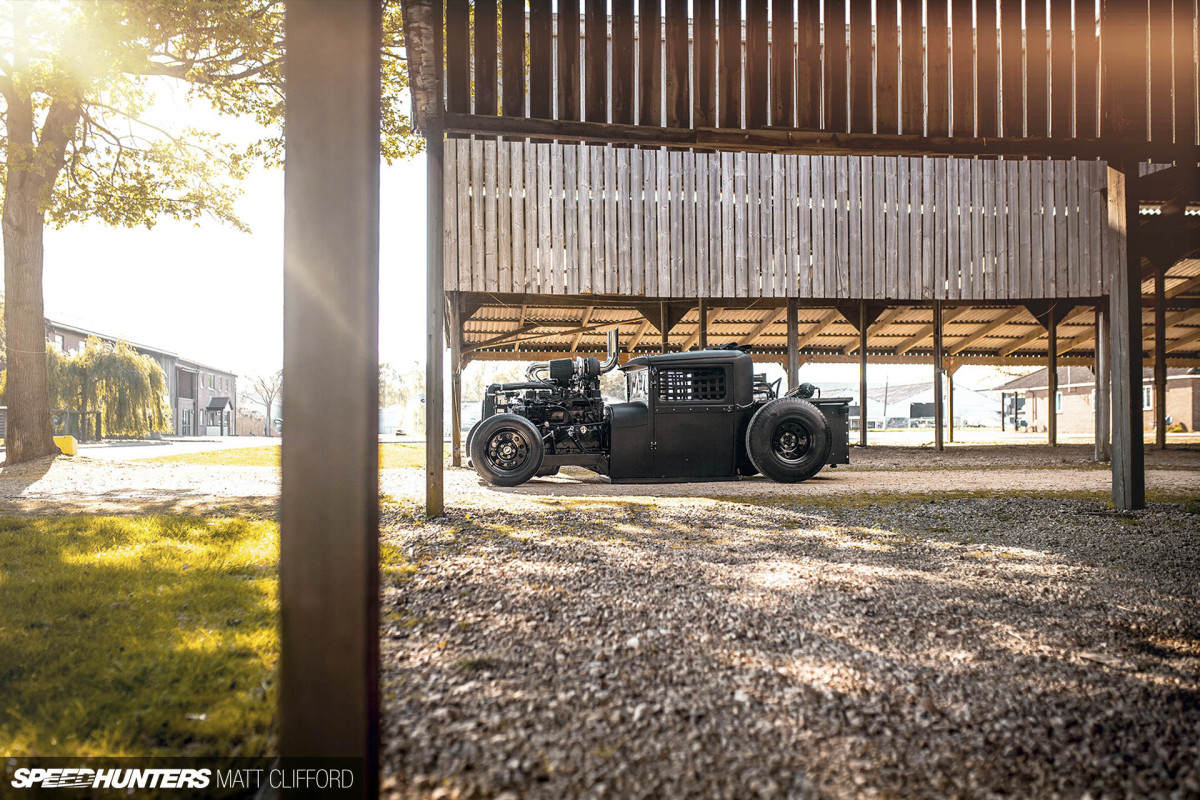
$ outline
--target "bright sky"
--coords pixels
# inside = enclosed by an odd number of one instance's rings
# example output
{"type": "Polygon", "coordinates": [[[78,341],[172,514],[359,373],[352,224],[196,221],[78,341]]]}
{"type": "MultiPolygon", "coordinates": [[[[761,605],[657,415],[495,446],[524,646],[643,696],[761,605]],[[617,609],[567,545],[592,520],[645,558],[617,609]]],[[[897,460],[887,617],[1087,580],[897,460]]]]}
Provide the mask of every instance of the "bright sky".
{"type": "MultiPolygon", "coordinates": [[[[246,234],[207,219],[195,225],[162,219],[154,229],[114,229],[94,222],[45,232],[45,303],[47,317],[178,353],[188,358],[245,375],[275,371],[282,362],[282,319],[283,171],[259,169],[244,184],[237,211],[253,232],[246,234]]],[[[380,359],[402,369],[424,362],[425,160],[423,156],[382,169],[381,195],[380,359]]],[[[255,134],[254,123],[218,117],[208,110],[190,107],[180,94],[165,89],[159,103],[161,118],[176,130],[188,126],[214,129],[238,141],[255,134]]],[[[906,383],[930,380],[932,366],[880,366],[870,368],[870,383],[906,383]]],[[[857,384],[856,365],[805,365],[800,379],[816,383],[857,384]]],[[[960,385],[990,388],[1003,380],[988,368],[966,367],[957,375],[960,385]]]]}

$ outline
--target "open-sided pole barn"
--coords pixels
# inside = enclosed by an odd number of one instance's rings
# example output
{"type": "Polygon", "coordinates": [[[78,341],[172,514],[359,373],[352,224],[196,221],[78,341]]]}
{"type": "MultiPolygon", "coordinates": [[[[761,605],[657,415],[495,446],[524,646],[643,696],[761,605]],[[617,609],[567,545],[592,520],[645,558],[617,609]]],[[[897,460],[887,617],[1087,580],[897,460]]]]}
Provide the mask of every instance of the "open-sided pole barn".
{"type": "MultiPolygon", "coordinates": [[[[598,349],[598,334],[619,323],[625,349],[689,347],[713,337],[747,339],[784,362],[793,381],[801,359],[932,361],[941,369],[981,360],[1096,358],[1101,376],[1111,374],[1113,503],[1124,510],[1144,504],[1141,393],[1143,349],[1161,366],[1200,360],[1196,265],[1189,203],[1197,199],[1196,3],[1183,0],[1136,2],[1044,0],[763,0],[574,0],[402,0],[415,119],[429,144],[429,386],[441,383],[444,320],[449,319],[454,371],[469,357],[523,357],[598,349]]],[[[287,5],[288,102],[285,273],[285,355],[289,432],[283,455],[281,749],[285,755],[360,756],[368,773],[364,793],[375,794],[378,757],[377,340],[379,46],[382,14],[378,0],[294,0],[287,5]]],[[[428,512],[442,511],[441,446],[434,435],[429,448],[428,512]]],[[[429,393],[427,430],[442,430],[440,393],[429,393]]]]}
{"type": "MultiPolygon", "coordinates": [[[[405,0],[417,124],[445,140],[441,186],[431,189],[429,213],[440,218],[444,252],[429,273],[444,288],[454,375],[472,359],[529,359],[599,351],[608,330],[619,326],[625,352],[686,349],[713,338],[753,345],[758,358],[779,359],[793,374],[800,361],[932,362],[939,377],[963,364],[1094,364],[1101,357],[1096,320],[1110,319],[1114,497],[1122,509],[1143,504],[1140,385],[1144,348],[1165,380],[1166,364],[1200,364],[1200,319],[1189,202],[1196,199],[1197,114],[1195,3],[1050,2],[843,0],[747,3],[712,0],[585,0],[581,3],[405,0]],[[443,27],[455,45],[440,51],[432,33],[443,27]]],[[[440,468],[430,462],[429,513],[441,510],[440,468]]]]}

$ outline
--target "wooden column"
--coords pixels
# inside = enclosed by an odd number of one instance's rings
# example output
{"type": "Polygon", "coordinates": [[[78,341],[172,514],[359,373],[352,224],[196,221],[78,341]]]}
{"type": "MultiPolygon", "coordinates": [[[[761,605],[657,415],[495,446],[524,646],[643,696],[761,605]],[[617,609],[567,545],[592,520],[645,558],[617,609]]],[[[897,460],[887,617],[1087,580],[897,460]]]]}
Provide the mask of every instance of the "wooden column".
{"type": "Polygon", "coordinates": [[[1110,438],[1110,390],[1111,374],[1109,350],[1108,311],[1106,303],[1102,300],[1095,308],[1095,361],[1094,369],[1095,381],[1094,407],[1095,425],[1095,442],[1094,459],[1099,462],[1107,462],[1111,459],[1110,438]]]}
{"type": "Polygon", "coordinates": [[[660,316],[661,338],[661,345],[660,352],[664,354],[668,352],[669,338],[668,307],[666,302],[660,302],[660,316]]]}
{"type": "Polygon", "coordinates": [[[1001,415],[1001,433],[1005,432],[1006,428],[1006,416],[1005,393],[1001,391],[1000,395],[1001,415]]]}
{"type": "Polygon", "coordinates": [[[1052,306],[1047,314],[1048,353],[1047,370],[1048,403],[1047,412],[1048,445],[1057,446],[1057,405],[1056,401],[1058,385],[1057,367],[1058,363],[1057,340],[1057,310],[1052,306]]]}
{"type": "Polygon", "coordinates": [[[859,389],[860,431],[859,444],[863,447],[867,446],[867,355],[868,325],[866,305],[864,300],[859,305],[859,357],[860,374],[859,389]]]}
{"type": "MultiPolygon", "coordinates": [[[[376,797],[379,782],[378,471],[378,276],[381,4],[375,0],[292,0],[286,7],[287,64],[284,274],[284,367],[289,389],[283,401],[289,429],[282,453],[280,588],[281,636],[279,747],[282,757],[356,757],[364,768],[359,796],[376,797]]],[[[441,200],[430,206],[432,241],[441,242],[441,200]]],[[[436,192],[442,188],[440,160],[436,162],[436,192]]],[[[440,272],[434,288],[441,294],[440,272]]]]}
{"type": "Polygon", "coordinates": [[[1109,318],[1110,324],[1112,399],[1112,480],[1114,509],[1135,510],[1145,506],[1142,388],[1141,273],[1137,225],[1139,206],[1135,193],[1127,190],[1127,184],[1136,181],[1136,162],[1127,162],[1124,172],[1110,167],[1107,171],[1107,190],[1109,241],[1119,251],[1107,260],[1111,269],[1109,318]]]}
{"type": "Polygon", "coordinates": [[[708,304],[706,299],[700,299],[698,307],[699,320],[698,321],[698,343],[699,349],[703,350],[707,348],[708,344],[707,330],[708,314],[708,304]]]}
{"type": "Polygon", "coordinates": [[[944,417],[943,410],[943,389],[942,385],[943,365],[943,338],[942,305],[941,301],[934,301],[933,312],[933,329],[934,343],[933,347],[934,383],[935,444],[936,449],[940,451],[944,449],[943,434],[944,417]]]}
{"type": "Polygon", "coordinates": [[[462,419],[462,372],[463,368],[462,349],[462,319],[460,303],[457,295],[451,295],[449,302],[450,312],[451,372],[452,466],[462,467],[462,439],[461,435],[462,419]]]}
{"type": "Polygon", "coordinates": [[[1166,335],[1165,268],[1156,268],[1154,275],[1155,321],[1153,382],[1154,382],[1154,410],[1155,438],[1157,449],[1166,450],[1166,396],[1167,388],[1166,335]]]}
{"type": "Polygon", "coordinates": [[[787,348],[786,363],[787,381],[789,390],[798,385],[799,356],[798,349],[799,336],[798,331],[798,305],[796,299],[789,297],[786,314],[787,336],[787,348]]]}
{"type": "Polygon", "coordinates": [[[954,443],[954,381],[953,376],[956,368],[953,364],[946,369],[947,408],[948,424],[948,442],[954,443]]]}

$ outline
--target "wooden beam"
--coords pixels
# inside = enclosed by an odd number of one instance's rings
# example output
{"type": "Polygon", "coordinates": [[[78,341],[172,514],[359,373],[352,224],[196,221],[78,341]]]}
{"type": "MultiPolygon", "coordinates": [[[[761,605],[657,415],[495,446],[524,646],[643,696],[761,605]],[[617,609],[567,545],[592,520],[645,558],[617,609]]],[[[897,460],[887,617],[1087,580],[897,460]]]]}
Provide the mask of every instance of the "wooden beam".
{"type": "Polygon", "coordinates": [[[936,331],[938,320],[937,311],[941,310],[941,324],[943,327],[953,322],[957,319],[965,315],[970,311],[970,307],[959,307],[947,312],[941,309],[939,304],[935,304],[934,321],[924,326],[915,334],[911,336],[895,348],[894,352],[898,355],[903,355],[915,347],[936,331]]]}
{"type": "Polygon", "coordinates": [[[1098,462],[1107,462],[1111,459],[1110,438],[1110,407],[1111,371],[1109,353],[1108,310],[1106,302],[1097,303],[1095,311],[1095,329],[1096,341],[1094,371],[1096,378],[1096,390],[1094,398],[1095,436],[1094,459],[1098,462]]]}
{"type": "Polygon", "coordinates": [[[451,371],[452,463],[454,467],[462,467],[462,448],[461,435],[462,413],[462,376],[463,366],[462,337],[463,329],[461,309],[457,297],[451,296],[449,304],[448,324],[450,328],[451,371]]]}
{"type": "Polygon", "coordinates": [[[609,321],[592,325],[579,326],[563,330],[554,330],[538,333],[532,333],[532,331],[546,326],[535,323],[531,323],[524,326],[525,330],[521,329],[494,337],[482,343],[467,347],[465,352],[472,353],[488,348],[508,344],[518,344],[522,342],[528,342],[555,336],[565,336],[582,333],[592,333],[603,332],[624,325],[628,325],[638,322],[638,318],[616,321],[609,321]]]}
{"type": "Polygon", "coordinates": [[[1178,338],[1167,344],[1166,348],[1167,352],[1170,352],[1181,349],[1200,340],[1200,327],[1192,332],[1178,338]]]}
{"type": "Polygon", "coordinates": [[[1169,299],[1190,291],[1200,286],[1200,276],[1195,276],[1187,279],[1173,286],[1165,291],[1165,298],[1169,299]]]}
{"type": "MultiPolygon", "coordinates": [[[[595,307],[589,305],[585,310],[581,323],[584,328],[588,326],[595,307]]],[[[586,331],[581,329],[575,336],[572,342],[570,349],[572,352],[576,351],[586,331]]]]}
{"type": "Polygon", "coordinates": [[[1020,316],[1025,309],[1019,306],[1008,310],[1004,312],[990,322],[985,323],[970,334],[957,342],[947,350],[950,355],[957,355],[984,338],[997,329],[1009,323],[1016,318],[1020,316]]]}
{"type": "Polygon", "coordinates": [[[698,322],[696,331],[684,339],[681,345],[681,351],[686,351],[691,349],[698,341],[701,342],[701,350],[707,346],[706,337],[706,330],[707,326],[717,321],[727,309],[721,308],[713,308],[709,314],[708,309],[704,309],[698,322]]]}
{"type": "Polygon", "coordinates": [[[787,339],[786,360],[786,366],[787,382],[789,390],[798,384],[799,355],[798,330],[798,304],[796,298],[789,298],[787,305],[786,330],[787,339]]]}
{"type": "Polygon", "coordinates": [[[867,354],[868,334],[869,326],[866,302],[862,301],[860,305],[859,326],[859,353],[860,357],[859,368],[859,415],[860,429],[859,444],[863,447],[867,446],[867,369],[868,363],[867,354]]]}
{"type": "Polygon", "coordinates": [[[944,448],[943,429],[944,424],[943,413],[943,343],[944,315],[941,301],[935,301],[933,309],[933,321],[932,325],[933,341],[935,444],[935,448],[940,451],[944,448]]]}
{"type": "Polygon", "coordinates": [[[643,320],[633,335],[630,342],[627,346],[628,352],[633,353],[652,325],[649,320],[643,319],[643,320]]]}
{"type": "Polygon", "coordinates": [[[797,352],[805,347],[819,336],[831,325],[835,323],[841,314],[835,309],[830,309],[817,320],[804,335],[798,338],[795,348],[797,352]]]}
{"type": "Polygon", "coordinates": [[[1137,195],[1126,191],[1126,176],[1136,174],[1136,164],[1126,162],[1124,172],[1111,167],[1107,168],[1107,192],[1108,228],[1114,242],[1126,240],[1126,257],[1110,259],[1112,271],[1109,282],[1112,379],[1112,478],[1114,508],[1122,512],[1145,507],[1145,490],[1142,399],[1142,347],[1133,343],[1140,332],[1140,262],[1138,226],[1126,223],[1138,217],[1137,195]]]}
{"type": "MultiPolygon", "coordinates": [[[[1006,357],[1032,342],[1046,335],[1046,329],[1038,322],[1030,332],[998,350],[998,355],[1006,357]]],[[[1087,311],[1087,307],[1075,307],[1065,315],[1059,324],[1066,324],[1087,311]]]]}
{"type": "MultiPolygon", "coordinates": [[[[867,341],[868,349],[870,345],[870,337],[876,337],[880,335],[892,321],[912,308],[908,306],[902,306],[888,309],[881,314],[875,321],[868,324],[868,329],[874,329],[867,341]]],[[[842,352],[849,355],[859,351],[862,344],[861,338],[860,340],[852,342],[844,347],[842,352]]]]}
{"type": "Polygon", "coordinates": [[[739,344],[744,345],[752,345],[769,327],[775,323],[786,314],[786,308],[780,308],[769,311],[763,319],[751,329],[751,331],[739,340],[739,344]]]}
{"type": "Polygon", "coordinates": [[[708,331],[709,316],[708,301],[704,299],[700,299],[698,303],[698,315],[697,336],[700,349],[706,349],[708,345],[707,335],[708,331]]]}
{"type": "Polygon", "coordinates": [[[1154,277],[1154,295],[1156,302],[1155,321],[1153,342],[1154,358],[1153,368],[1155,437],[1157,449],[1166,450],[1166,412],[1166,380],[1167,376],[1166,355],[1166,336],[1167,324],[1165,300],[1165,281],[1164,270],[1158,270],[1154,277]]]}
{"type": "Polygon", "coordinates": [[[1047,313],[1046,324],[1048,341],[1047,348],[1047,367],[1048,389],[1047,420],[1048,444],[1053,447],[1057,446],[1057,397],[1058,385],[1057,318],[1057,307],[1051,306],[1047,313]]]}
{"type": "MultiPolygon", "coordinates": [[[[380,54],[382,38],[382,5],[376,0],[294,0],[285,9],[287,121],[284,227],[283,361],[290,388],[283,402],[289,430],[282,456],[279,581],[281,653],[279,703],[279,755],[286,757],[354,757],[364,770],[359,796],[376,797],[379,789],[380,727],[378,464],[378,386],[380,54]]],[[[443,291],[442,271],[442,137],[436,113],[425,119],[428,163],[427,199],[428,343],[437,342],[438,386],[441,379],[443,291]]],[[[427,0],[406,5],[407,30],[433,42],[434,63],[440,64],[441,5],[427,0]]]]}

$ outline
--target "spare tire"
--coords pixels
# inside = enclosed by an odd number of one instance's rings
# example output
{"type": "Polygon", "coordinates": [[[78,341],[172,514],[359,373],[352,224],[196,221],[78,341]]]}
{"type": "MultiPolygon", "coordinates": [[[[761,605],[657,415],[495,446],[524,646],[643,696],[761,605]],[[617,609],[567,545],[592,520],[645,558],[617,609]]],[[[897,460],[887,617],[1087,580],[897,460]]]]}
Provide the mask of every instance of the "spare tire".
{"type": "Polygon", "coordinates": [[[466,436],[464,445],[467,458],[466,466],[471,469],[473,465],[471,457],[471,446],[474,435],[480,426],[483,420],[479,420],[474,423],[466,436]]]}
{"type": "Polygon", "coordinates": [[[756,468],[764,475],[778,482],[791,483],[803,481],[815,475],[827,463],[832,445],[832,436],[829,424],[823,413],[813,404],[800,398],[786,397],[770,401],[754,414],[746,431],[746,451],[756,468]]]}
{"type": "Polygon", "coordinates": [[[509,487],[520,485],[536,475],[541,467],[544,454],[543,440],[536,427],[526,418],[513,414],[499,414],[482,421],[471,437],[470,452],[472,466],[483,479],[492,485],[509,487]]]}

